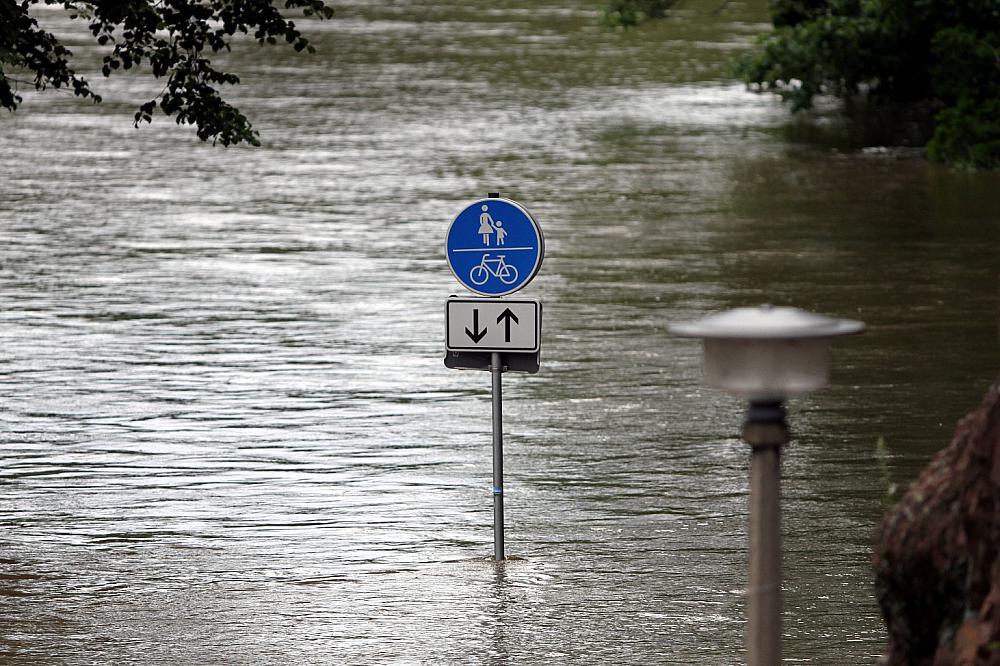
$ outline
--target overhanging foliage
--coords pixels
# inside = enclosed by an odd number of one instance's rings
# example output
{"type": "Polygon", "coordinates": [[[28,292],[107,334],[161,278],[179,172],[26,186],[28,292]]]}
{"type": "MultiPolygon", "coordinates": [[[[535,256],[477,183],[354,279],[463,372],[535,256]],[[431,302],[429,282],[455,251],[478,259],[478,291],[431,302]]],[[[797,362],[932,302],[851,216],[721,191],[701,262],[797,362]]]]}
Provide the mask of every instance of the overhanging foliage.
{"type": "MultiPolygon", "coordinates": [[[[177,123],[194,125],[199,138],[227,145],[244,142],[259,146],[259,137],[246,116],[222,97],[217,86],[239,84],[239,77],[214,67],[210,55],[231,49],[232,38],[238,34],[252,35],[259,43],[276,44],[281,40],[299,51],[313,52],[308,40],[271,0],[21,0],[0,0],[0,106],[13,111],[22,103],[12,72],[26,71],[35,89],[70,88],[75,95],[99,102],[101,97],[91,89],[90,83],[71,67],[72,54],[53,34],[41,28],[29,11],[38,4],[61,5],[72,19],[86,20],[96,42],[109,50],[103,58],[102,73],[106,77],[118,70],[128,70],[147,64],[154,77],[167,79],[161,94],[138,107],[134,123],[150,122],[156,110],[175,118],[177,123]]],[[[330,19],[334,11],[321,0],[285,0],[281,9],[302,11],[304,15],[330,19]]]]}

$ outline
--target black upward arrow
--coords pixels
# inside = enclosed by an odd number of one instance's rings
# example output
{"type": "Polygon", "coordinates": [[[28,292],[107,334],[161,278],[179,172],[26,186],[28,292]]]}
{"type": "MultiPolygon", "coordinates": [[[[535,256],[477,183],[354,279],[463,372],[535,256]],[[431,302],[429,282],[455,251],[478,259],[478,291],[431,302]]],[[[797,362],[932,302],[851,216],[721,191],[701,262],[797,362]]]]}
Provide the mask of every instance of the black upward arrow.
{"type": "Polygon", "coordinates": [[[502,320],[505,325],[505,342],[510,342],[511,326],[511,319],[515,324],[519,324],[519,320],[509,308],[506,308],[503,313],[500,314],[497,319],[497,323],[501,323],[502,320]]]}
{"type": "Polygon", "coordinates": [[[473,312],[473,331],[471,331],[467,328],[464,329],[466,333],[474,343],[478,343],[486,334],[488,330],[487,328],[482,329],[482,331],[479,331],[479,311],[477,307],[473,312]]]}

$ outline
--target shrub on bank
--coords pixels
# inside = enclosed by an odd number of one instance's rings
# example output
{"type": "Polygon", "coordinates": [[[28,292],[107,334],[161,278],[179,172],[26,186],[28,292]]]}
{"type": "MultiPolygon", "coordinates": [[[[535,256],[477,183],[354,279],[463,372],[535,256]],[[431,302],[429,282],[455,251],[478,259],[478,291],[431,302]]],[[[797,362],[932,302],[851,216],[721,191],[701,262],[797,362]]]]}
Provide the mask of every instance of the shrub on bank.
{"type": "Polygon", "coordinates": [[[907,105],[930,110],[932,133],[926,152],[932,159],[975,168],[1000,168],[1000,0],[776,0],[772,6],[774,30],[760,37],[759,50],[743,59],[737,68],[741,76],[759,90],[776,92],[791,103],[793,110],[808,109],[817,95],[830,95],[844,99],[863,98],[872,104],[907,105]]]}

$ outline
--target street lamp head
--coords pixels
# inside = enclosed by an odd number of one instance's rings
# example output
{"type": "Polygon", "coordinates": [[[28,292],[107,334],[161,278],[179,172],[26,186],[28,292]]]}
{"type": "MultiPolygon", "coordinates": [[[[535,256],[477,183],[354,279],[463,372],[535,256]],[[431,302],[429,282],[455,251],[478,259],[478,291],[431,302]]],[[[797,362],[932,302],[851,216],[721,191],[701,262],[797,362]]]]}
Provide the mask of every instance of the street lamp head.
{"type": "Polygon", "coordinates": [[[697,321],[671,325],[668,330],[679,336],[702,338],[704,342],[704,368],[706,384],[754,401],[778,401],[822,387],[828,382],[830,366],[829,341],[834,337],[863,332],[864,324],[858,321],[832,318],[789,307],[744,307],[709,316],[697,321]]]}

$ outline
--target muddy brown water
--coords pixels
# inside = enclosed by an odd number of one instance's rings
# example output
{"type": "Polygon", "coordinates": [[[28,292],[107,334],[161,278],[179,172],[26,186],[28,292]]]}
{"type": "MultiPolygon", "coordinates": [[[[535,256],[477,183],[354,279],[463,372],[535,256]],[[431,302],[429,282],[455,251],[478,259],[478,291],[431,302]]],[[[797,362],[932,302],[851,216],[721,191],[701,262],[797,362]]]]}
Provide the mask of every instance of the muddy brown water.
{"type": "MultiPolygon", "coordinates": [[[[234,93],[261,133],[263,149],[213,149],[165,119],[132,130],[134,106],[157,92],[156,84],[134,76],[97,81],[106,101],[99,109],[61,93],[26,94],[23,109],[0,120],[0,619],[0,655],[6,663],[622,663],[735,664],[743,657],[748,451],[738,440],[741,404],[700,384],[698,344],[668,335],[666,325],[734,306],[770,302],[865,320],[868,333],[836,344],[832,385],[789,406],[795,439],[783,460],[786,661],[861,665],[876,660],[884,637],[868,564],[872,531],[892,492],[913,478],[997,374],[995,307],[1000,258],[1000,181],[996,175],[955,172],[875,142],[827,112],[792,119],[777,99],[753,94],[726,78],[728,61],[766,26],[763,4],[691,4],[665,23],[625,33],[602,30],[592,3],[510,0],[482,9],[455,2],[338,3],[339,19],[304,25],[321,52],[310,58],[250,45],[230,56],[245,82],[234,93]],[[525,294],[545,302],[541,373],[505,378],[507,550],[515,558],[499,569],[492,564],[489,377],[443,368],[443,299],[461,292],[444,263],[444,232],[462,206],[494,189],[528,206],[546,233],[547,259],[525,294]]],[[[43,16],[84,59],[98,57],[78,27],[49,12],[43,16]]]]}

